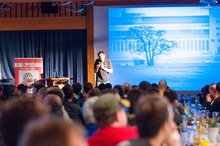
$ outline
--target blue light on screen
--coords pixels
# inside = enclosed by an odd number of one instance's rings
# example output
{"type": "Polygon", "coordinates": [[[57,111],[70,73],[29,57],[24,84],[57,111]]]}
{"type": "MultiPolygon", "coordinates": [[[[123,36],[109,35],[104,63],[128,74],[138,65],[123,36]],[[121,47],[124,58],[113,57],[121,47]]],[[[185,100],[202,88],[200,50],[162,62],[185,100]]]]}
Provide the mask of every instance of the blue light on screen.
{"type": "Polygon", "coordinates": [[[200,90],[205,84],[216,83],[220,81],[220,16],[220,7],[210,7],[188,6],[176,7],[147,7],[125,8],[108,8],[109,32],[109,57],[112,62],[114,68],[114,72],[111,76],[110,81],[113,85],[127,82],[133,85],[137,85],[142,81],[148,81],[152,83],[157,83],[161,79],[166,79],[170,87],[176,90],[200,90]]]}

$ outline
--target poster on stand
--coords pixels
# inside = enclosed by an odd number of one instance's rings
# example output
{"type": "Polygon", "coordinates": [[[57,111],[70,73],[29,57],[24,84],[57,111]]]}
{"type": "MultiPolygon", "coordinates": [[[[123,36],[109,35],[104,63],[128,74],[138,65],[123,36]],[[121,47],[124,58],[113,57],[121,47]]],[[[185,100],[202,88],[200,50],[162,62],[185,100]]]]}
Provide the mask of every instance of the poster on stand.
{"type": "Polygon", "coordinates": [[[40,79],[41,79],[43,72],[43,58],[15,58],[14,61],[14,66],[15,80],[15,84],[16,88],[19,84],[24,84],[28,86],[29,86],[35,82],[36,81],[40,79]]]}

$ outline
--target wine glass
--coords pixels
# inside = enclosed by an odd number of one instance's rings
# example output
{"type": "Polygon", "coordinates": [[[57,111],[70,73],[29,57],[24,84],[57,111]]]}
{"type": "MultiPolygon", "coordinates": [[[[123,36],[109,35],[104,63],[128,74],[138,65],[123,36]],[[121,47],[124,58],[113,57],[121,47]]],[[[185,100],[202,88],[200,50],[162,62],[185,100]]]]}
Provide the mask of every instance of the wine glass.
{"type": "Polygon", "coordinates": [[[218,124],[219,120],[219,112],[212,112],[212,119],[214,119],[218,124]]]}

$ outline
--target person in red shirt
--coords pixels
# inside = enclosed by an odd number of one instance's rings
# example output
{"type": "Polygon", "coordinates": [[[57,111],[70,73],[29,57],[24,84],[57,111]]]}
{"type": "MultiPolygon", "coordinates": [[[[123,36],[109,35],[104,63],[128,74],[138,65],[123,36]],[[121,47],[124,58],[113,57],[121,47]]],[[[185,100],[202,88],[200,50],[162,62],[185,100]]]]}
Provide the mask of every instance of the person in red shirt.
{"type": "Polygon", "coordinates": [[[88,139],[88,145],[91,146],[115,146],[119,143],[123,141],[133,139],[138,137],[138,133],[136,127],[127,127],[127,117],[125,111],[123,110],[123,106],[117,96],[113,94],[109,93],[101,95],[98,100],[94,103],[93,108],[94,115],[95,117],[96,123],[99,128],[96,132],[92,137],[88,139]]]}

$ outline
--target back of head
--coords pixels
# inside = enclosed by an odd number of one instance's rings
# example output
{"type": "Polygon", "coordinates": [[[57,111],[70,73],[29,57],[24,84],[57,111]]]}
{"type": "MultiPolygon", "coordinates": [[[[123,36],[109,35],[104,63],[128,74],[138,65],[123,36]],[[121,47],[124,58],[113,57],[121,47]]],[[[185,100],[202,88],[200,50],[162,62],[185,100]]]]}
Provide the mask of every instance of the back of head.
{"type": "Polygon", "coordinates": [[[23,98],[21,99],[16,99],[8,101],[1,109],[0,125],[0,129],[2,137],[4,141],[7,146],[16,146],[17,144],[18,138],[21,133],[28,122],[34,119],[36,119],[45,115],[47,115],[48,111],[47,110],[41,103],[36,100],[29,98],[23,98]]]}
{"type": "Polygon", "coordinates": [[[106,83],[105,85],[106,89],[112,89],[112,84],[110,83],[106,83]]]}
{"type": "Polygon", "coordinates": [[[37,94],[37,99],[41,102],[43,103],[43,101],[47,94],[47,87],[44,87],[40,89],[37,94]]]}
{"type": "Polygon", "coordinates": [[[115,85],[113,89],[116,89],[117,90],[119,95],[120,95],[121,98],[124,98],[125,96],[125,92],[123,86],[119,85],[115,85]]]}
{"type": "Polygon", "coordinates": [[[98,87],[100,91],[102,91],[106,89],[106,85],[103,83],[101,83],[98,87]]]}
{"type": "Polygon", "coordinates": [[[204,91],[205,90],[206,95],[207,94],[209,93],[209,85],[205,85],[204,89],[205,87],[204,91]]]}
{"type": "Polygon", "coordinates": [[[27,86],[23,85],[25,84],[20,84],[17,86],[17,90],[21,92],[22,94],[26,92],[27,90],[27,86]]]}
{"type": "Polygon", "coordinates": [[[51,111],[56,110],[58,110],[62,108],[62,101],[59,96],[58,96],[54,94],[48,94],[44,100],[44,104],[48,106],[49,107],[51,111]]]}
{"type": "Polygon", "coordinates": [[[124,82],[123,87],[125,91],[125,94],[126,96],[131,88],[131,85],[129,83],[125,83],[124,82]]]}
{"type": "Polygon", "coordinates": [[[47,90],[47,94],[54,94],[60,97],[61,100],[63,100],[65,95],[64,94],[64,93],[60,88],[56,87],[49,87],[47,90]]]}
{"type": "Polygon", "coordinates": [[[46,87],[44,85],[40,84],[36,84],[34,86],[35,90],[35,94],[36,92],[37,94],[40,89],[46,87]]]}
{"type": "Polygon", "coordinates": [[[95,88],[91,89],[88,93],[88,97],[99,96],[101,92],[100,92],[99,88],[95,88]]]}
{"type": "Polygon", "coordinates": [[[13,86],[9,85],[1,85],[0,88],[0,100],[5,101],[7,101],[10,97],[14,91],[14,90],[13,86]]]}
{"type": "Polygon", "coordinates": [[[131,89],[128,93],[127,98],[130,102],[131,103],[130,112],[133,113],[134,111],[134,109],[138,101],[141,97],[141,96],[145,95],[145,92],[141,91],[143,90],[137,89],[131,89]]]}
{"type": "Polygon", "coordinates": [[[168,115],[169,117],[168,108],[168,103],[166,99],[157,94],[153,94],[155,95],[150,95],[142,98],[139,100],[135,110],[136,119],[136,123],[138,128],[139,136],[142,138],[151,138],[157,135],[160,129],[167,120],[168,122],[168,115]]]}
{"type": "Polygon", "coordinates": [[[212,83],[211,85],[210,83],[209,89],[209,93],[216,93],[216,84],[212,83]]]}
{"type": "Polygon", "coordinates": [[[152,83],[151,86],[153,88],[155,88],[159,90],[159,88],[158,84],[154,83],[152,83]]]}
{"type": "Polygon", "coordinates": [[[142,81],[139,85],[139,89],[145,92],[146,92],[150,89],[151,85],[150,83],[146,81],[142,81]]]}
{"type": "Polygon", "coordinates": [[[83,130],[81,126],[73,122],[66,122],[66,121],[62,119],[52,118],[46,118],[48,119],[43,119],[30,123],[25,130],[25,131],[20,140],[20,142],[19,146],[85,146],[86,144],[83,134],[83,130]]]}
{"type": "Polygon", "coordinates": [[[68,85],[65,85],[62,89],[64,93],[65,94],[64,99],[68,99],[67,100],[72,98],[74,92],[73,91],[72,86],[68,85]]]}
{"type": "Polygon", "coordinates": [[[93,106],[95,102],[96,102],[99,97],[98,96],[94,96],[96,97],[90,98],[87,100],[86,101],[83,106],[82,112],[84,120],[85,120],[86,124],[95,124],[95,120],[93,110],[93,106]]]}
{"type": "Polygon", "coordinates": [[[165,90],[164,95],[169,101],[171,103],[172,103],[176,100],[178,100],[178,96],[176,92],[173,90],[168,88],[168,89],[165,90]]]}
{"type": "Polygon", "coordinates": [[[158,84],[159,88],[165,90],[167,87],[167,81],[165,80],[160,80],[158,84]]]}
{"type": "Polygon", "coordinates": [[[79,83],[73,83],[72,88],[73,86],[73,90],[76,95],[79,95],[82,89],[82,85],[79,83]]]}
{"type": "Polygon", "coordinates": [[[101,128],[106,126],[110,126],[116,119],[116,113],[117,111],[122,109],[122,105],[120,103],[118,99],[114,94],[108,93],[107,94],[103,94],[94,104],[93,106],[93,110],[97,125],[101,128]]]}
{"type": "Polygon", "coordinates": [[[84,84],[84,92],[87,93],[93,88],[93,85],[89,82],[88,82],[84,84]]]}
{"type": "Polygon", "coordinates": [[[216,84],[216,90],[219,94],[220,93],[220,82],[216,84]]]}
{"type": "Polygon", "coordinates": [[[133,85],[132,84],[131,89],[137,89],[140,88],[136,85],[133,85]]]}

